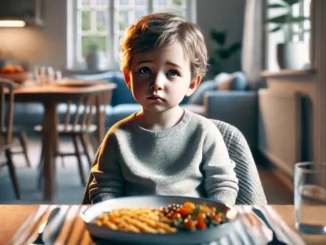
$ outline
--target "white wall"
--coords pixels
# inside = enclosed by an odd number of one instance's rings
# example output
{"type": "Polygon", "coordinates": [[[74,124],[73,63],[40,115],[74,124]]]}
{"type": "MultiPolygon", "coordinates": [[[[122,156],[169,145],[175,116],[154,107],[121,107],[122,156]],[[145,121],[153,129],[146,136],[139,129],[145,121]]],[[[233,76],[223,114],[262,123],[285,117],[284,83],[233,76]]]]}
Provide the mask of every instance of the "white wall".
{"type": "MultiPolygon", "coordinates": [[[[66,20],[66,0],[43,0],[44,19],[45,27],[28,27],[20,29],[10,29],[6,28],[0,29],[0,54],[6,52],[16,59],[26,61],[33,65],[50,65],[57,69],[65,69],[66,65],[66,29],[67,25],[66,20]]],[[[222,30],[226,30],[228,33],[227,43],[231,43],[235,41],[240,41],[242,37],[244,10],[245,0],[197,0],[197,23],[201,28],[206,38],[208,49],[212,50],[212,44],[209,39],[209,32],[211,29],[222,30]]],[[[232,58],[228,64],[230,70],[240,70],[240,51],[236,56],[232,58]]]]}
{"type": "MultiPolygon", "coordinates": [[[[209,33],[212,29],[219,31],[227,31],[227,41],[226,45],[232,44],[233,42],[237,42],[242,41],[243,28],[244,18],[245,0],[197,0],[197,23],[200,27],[206,39],[207,47],[210,53],[216,47],[212,41],[210,40],[209,33]]],[[[241,69],[240,58],[242,52],[238,52],[237,54],[233,56],[225,63],[226,71],[239,70],[241,69]]]]}

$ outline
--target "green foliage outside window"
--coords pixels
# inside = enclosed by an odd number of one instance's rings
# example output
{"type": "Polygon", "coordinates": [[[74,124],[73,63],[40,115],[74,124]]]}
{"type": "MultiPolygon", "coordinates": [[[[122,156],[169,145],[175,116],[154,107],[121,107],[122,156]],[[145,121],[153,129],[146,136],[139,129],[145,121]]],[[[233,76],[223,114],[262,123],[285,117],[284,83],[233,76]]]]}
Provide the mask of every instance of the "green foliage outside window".
{"type": "Polygon", "coordinates": [[[272,32],[276,32],[282,30],[284,33],[284,37],[287,42],[292,41],[293,34],[292,27],[293,24],[299,24],[301,23],[308,18],[304,16],[293,16],[293,5],[300,3],[300,0],[280,0],[280,3],[277,3],[268,5],[269,10],[270,9],[275,9],[284,10],[284,13],[275,17],[270,18],[266,20],[267,25],[268,24],[274,24],[273,28],[268,31],[272,32]]]}
{"type": "Polygon", "coordinates": [[[106,37],[92,36],[86,36],[82,37],[82,55],[85,56],[88,52],[93,51],[93,52],[98,50],[101,51],[106,51],[106,47],[107,43],[106,37]]]}
{"type": "Polygon", "coordinates": [[[91,12],[89,11],[82,11],[82,30],[85,31],[90,30],[91,26],[91,12]]]}
{"type": "Polygon", "coordinates": [[[183,1],[181,0],[173,0],[173,5],[181,6],[183,1]]]}

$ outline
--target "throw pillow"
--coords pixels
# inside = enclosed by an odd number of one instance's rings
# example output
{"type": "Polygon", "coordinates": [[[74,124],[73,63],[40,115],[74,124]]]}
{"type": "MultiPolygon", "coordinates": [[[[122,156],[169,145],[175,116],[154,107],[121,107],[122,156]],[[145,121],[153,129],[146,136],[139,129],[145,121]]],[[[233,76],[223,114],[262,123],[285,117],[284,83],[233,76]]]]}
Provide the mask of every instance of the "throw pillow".
{"type": "Polygon", "coordinates": [[[214,79],[217,86],[217,89],[221,91],[225,91],[230,90],[231,85],[232,81],[232,75],[228,73],[221,73],[216,76],[215,77],[214,79]]]}
{"type": "Polygon", "coordinates": [[[230,88],[232,90],[245,90],[247,87],[247,81],[245,76],[243,72],[236,72],[232,74],[232,80],[230,88]]]}
{"type": "Polygon", "coordinates": [[[190,104],[203,105],[204,101],[204,94],[208,91],[215,91],[217,87],[216,83],[212,80],[207,80],[209,81],[202,82],[198,87],[194,93],[193,93],[188,102],[190,104]]]}
{"type": "Polygon", "coordinates": [[[217,75],[214,79],[217,85],[217,89],[220,91],[241,90],[245,90],[247,87],[247,83],[246,78],[243,72],[235,72],[231,74],[225,73],[221,73],[217,75]]]}

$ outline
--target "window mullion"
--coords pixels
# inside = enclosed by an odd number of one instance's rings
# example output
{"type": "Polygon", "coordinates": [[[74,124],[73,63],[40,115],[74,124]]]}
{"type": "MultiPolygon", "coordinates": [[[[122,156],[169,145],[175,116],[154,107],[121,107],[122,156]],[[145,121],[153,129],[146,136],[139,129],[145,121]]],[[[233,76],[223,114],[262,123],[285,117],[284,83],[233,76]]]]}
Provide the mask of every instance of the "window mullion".
{"type": "MultiPolygon", "coordinates": [[[[301,22],[299,22],[299,27],[300,31],[299,36],[299,40],[302,41],[304,40],[304,35],[303,30],[304,26],[303,21],[301,22]]],[[[299,9],[299,16],[304,16],[304,1],[306,0],[303,0],[299,1],[300,6],[299,9]]]]}
{"type": "Polygon", "coordinates": [[[110,47],[108,50],[109,54],[108,55],[108,64],[110,68],[114,67],[116,62],[115,61],[114,57],[115,57],[117,53],[116,49],[117,50],[116,30],[115,31],[116,27],[115,21],[117,13],[116,12],[116,1],[119,1],[117,0],[108,0],[109,2],[109,6],[108,11],[109,9],[108,22],[108,34],[109,34],[108,38],[108,42],[110,47]]]}
{"type": "Polygon", "coordinates": [[[96,12],[95,8],[92,8],[91,11],[91,28],[90,28],[92,32],[96,32],[96,12]]]}
{"type": "MultiPolygon", "coordinates": [[[[106,47],[109,69],[118,69],[118,64],[117,60],[119,49],[120,51],[119,42],[120,32],[125,31],[119,29],[119,11],[124,9],[119,7],[119,0],[107,0],[108,4],[108,8],[105,9],[103,6],[96,6],[96,0],[91,0],[91,6],[78,6],[78,0],[72,0],[69,6],[70,6],[68,13],[69,14],[68,19],[71,19],[70,23],[72,23],[71,27],[68,27],[69,37],[67,43],[67,62],[68,66],[76,68],[82,68],[84,61],[80,59],[83,47],[81,41],[83,36],[97,37],[106,36],[106,47]],[[106,26],[107,24],[106,31],[97,31],[97,11],[107,11],[106,26]],[[90,11],[90,30],[82,31],[82,11],[90,11]]],[[[129,6],[126,5],[126,11],[128,11],[129,18],[128,25],[135,20],[136,16],[139,16],[138,11],[142,11],[146,8],[148,14],[154,12],[154,0],[147,0],[147,6],[136,6],[136,0],[131,0],[129,6]]],[[[183,6],[183,11],[186,10],[186,15],[189,20],[195,22],[195,9],[193,9],[194,3],[197,0],[185,0],[186,4],[185,9],[183,6]]],[[[172,5],[172,0],[167,1],[170,9],[172,5]]],[[[102,21],[102,14],[99,17],[102,21]]]]}
{"type": "Polygon", "coordinates": [[[153,0],[148,0],[148,13],[152,13],[154,11],[153,6],[153,0]]]}

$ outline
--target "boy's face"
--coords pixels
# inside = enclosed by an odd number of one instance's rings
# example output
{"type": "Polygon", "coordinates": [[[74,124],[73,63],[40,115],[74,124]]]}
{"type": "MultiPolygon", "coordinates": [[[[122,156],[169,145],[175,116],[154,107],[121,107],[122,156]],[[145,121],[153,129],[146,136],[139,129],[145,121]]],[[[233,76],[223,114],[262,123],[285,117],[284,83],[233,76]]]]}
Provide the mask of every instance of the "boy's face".
{"type": "Polygon", "coordinates": [[[190,62],[184,53],[182,46],[177,41],[175,43],[169,46],[146,53],[136,54],[133,55],[130,67],[130,71],[124,71],[124,74],[127,85],[131,90],[136,101],[141,104],[144,110],[155,112],[161,112],[177,107],[184,97],[185,96],[189,96],[195,91],[201,80],[200,75],[192,79],[191,77],[190,62]]]}

